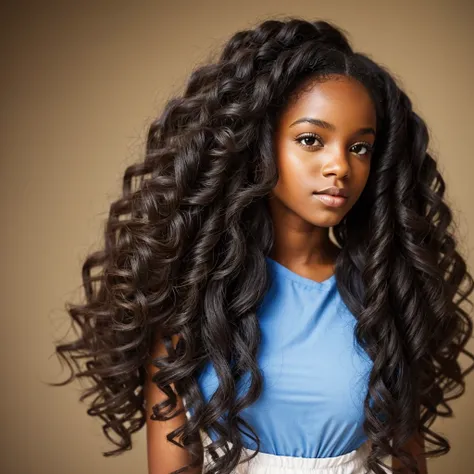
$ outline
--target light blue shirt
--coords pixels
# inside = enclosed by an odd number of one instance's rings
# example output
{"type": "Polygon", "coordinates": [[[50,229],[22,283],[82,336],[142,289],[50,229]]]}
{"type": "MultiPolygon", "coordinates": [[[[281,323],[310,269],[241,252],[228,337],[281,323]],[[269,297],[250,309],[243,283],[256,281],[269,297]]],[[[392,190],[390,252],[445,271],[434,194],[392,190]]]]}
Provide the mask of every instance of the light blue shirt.
{"type": "MultiPolygon", "coordinates": [[[[363,402],[366,395],[372,362],[364,350],[357,344],[353,333],[356,320],[342,300],[337,288],[335,275],[322,282],[317,282],[295,273],[267,256],[272,284],[257,312],[262,332],[262,339],[257,358],[264,377],[263,393],[256,402],[239,413],[255,430],[260,439],[260,451],[269,454],[310,458],[333,457],[347,453],[359,447],[367,438],[362,427],[364,420],[363,402]]],[[[207,402],[217,388],[218,382],[213,365],[209,362],[198,376],[198,385],[207,402]]],[[[240,397],[247,391],[249,377],[243,377],[238,386],[240,397]]],[[[243,443],[247,448],[256,449],[256,445],[250,437],[243,435],[243,443]]],[[[209,435],[216,440],[215,432],[211,431],[209,435]]]]}

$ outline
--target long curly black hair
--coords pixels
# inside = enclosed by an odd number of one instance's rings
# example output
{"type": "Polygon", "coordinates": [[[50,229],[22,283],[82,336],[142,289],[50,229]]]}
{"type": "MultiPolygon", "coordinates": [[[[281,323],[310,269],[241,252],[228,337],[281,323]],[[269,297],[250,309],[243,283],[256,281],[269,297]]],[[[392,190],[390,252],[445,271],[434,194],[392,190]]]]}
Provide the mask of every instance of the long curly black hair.
{"type": "Polygon", "coordinates": [[[265,257],[273,247],[274,232],[267,199],[278,178],[272,140],[278,116],[309,76],[323,80],[336,73],[358,79],[370,94],[377,112],[377,136],[368,183],[356,204],[333,230],[340,251],[335,271],[339,293],[357,320],[355,336],[373,361],[364,408],[364,429],[373,447],[364,467],[382,474],[383,456],[396,456],[417,473],[414,457],[401,447],[417,431],[435,448],[424,452],[427,457],[449,453],[449,441],[429,428],[437,416],[454,416],[447,402],[464,394],[466,375],[474,366],[462,371],[458,360],[462,352],[474,361],[466,345],[472,334],[472,322],[462,304],[467,304],[474,285],[455,238],[453,214],[444,198],[445,184],[434,158],[427,151],[429,135],[425,122],[413,111],[411,102],[389,71],[362,53],[354,52],[343,30],[328,22],[295,18],[267,19],[253,28],[235,33],[225,45],[218,60],[194,68],[183,95],[168,100],[160,117],[149,126],[144,160],[125,169],[122,196],[112,203],[106,224],[104,248],[89,255],[81,269],[86,303],[66,305],[79,339],[55,345],[60,361],[68,364],[72,375],[61,386],[79,377],[92,382],[80,399],[94,396],[87,414],[101,418],[106,437],[119,448],[102,454],[117,455],[132,447],[131,435],[146,424],[144,385],[152,343],[157,333],[165,340],[169,355],[152,360],[158,369],[152,381],[170,398],[153,408],[153,419],[163,420],[177,408],[176,392],[193,412],[184,425],[167,436],[170,441],[178,437],[196,463],[202,461],[200,430],[218,433],[218,440],[207,447],[210,453],[221,447],[224,451],[208,473],[229,474],[242,457],[242,428],[257,434],[238,414],[261,396],[263,378],[256,360],[261,335],[256,310],[269,286],[265,257]],[[220,376],[219,389],[206,404],[197,385],[197,374],[210,360],[220,376]],[[244,373],[250,373],[250,388],[239,400],[235,387],[244,373]],[[173,335],[181,335],[176,347],[170,343],[173,335]]]}

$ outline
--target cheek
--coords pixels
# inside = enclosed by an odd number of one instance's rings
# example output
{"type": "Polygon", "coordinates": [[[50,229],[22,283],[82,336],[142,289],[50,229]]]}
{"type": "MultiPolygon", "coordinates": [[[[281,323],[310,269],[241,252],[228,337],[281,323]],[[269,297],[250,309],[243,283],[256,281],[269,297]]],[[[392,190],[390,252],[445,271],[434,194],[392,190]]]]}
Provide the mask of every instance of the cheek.
{"type": "Polygon", "coordinates": [[[356,186],[358,198],[365,188],[367,184],[370,172],[370,166],[366,166],[360,169],[359,169],[356,176],[354,176],[354,182],[356,186]]]}
{"type": "Polygon", "coordinates": [[[308,178],[312,173],[304,161],[293,154],[289,153],[282,155],[285,157],[277,161],[279,177],[279,186],[284,188],[291,189],[295,191],[302,191],[309,185],[308,178]]]}
{"type": "Polygon", "coordinates": [[[362,178],[362,188],[365,188],[365,186],[367,183],[370,173],[370,171],[371,167],[370,162],[366,166],[363,171],[362,178]]]}

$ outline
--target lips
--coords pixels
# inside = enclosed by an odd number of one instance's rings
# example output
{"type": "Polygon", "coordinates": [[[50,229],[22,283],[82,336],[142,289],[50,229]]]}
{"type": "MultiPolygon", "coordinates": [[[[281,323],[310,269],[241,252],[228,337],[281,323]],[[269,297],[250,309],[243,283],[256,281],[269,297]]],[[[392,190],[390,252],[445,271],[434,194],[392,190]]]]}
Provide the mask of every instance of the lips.
{"type": "Polygon", "coordinates": [[[341,207],[345,205],[348,199],[348,198],[341,196],[334,196],[329,194],[323,193],[313,193],[314,196],[320,201],[324,204],[330,207],[341,207]]]}
{"type": "Polygon", "coordinates": [[[316,194],[325,194],[333,196],[339,196],[347,198],[349,197],[348,190],[344,188],[339,188],[336,186],[332,186],[318,191],[313,192],[316,194]]]}

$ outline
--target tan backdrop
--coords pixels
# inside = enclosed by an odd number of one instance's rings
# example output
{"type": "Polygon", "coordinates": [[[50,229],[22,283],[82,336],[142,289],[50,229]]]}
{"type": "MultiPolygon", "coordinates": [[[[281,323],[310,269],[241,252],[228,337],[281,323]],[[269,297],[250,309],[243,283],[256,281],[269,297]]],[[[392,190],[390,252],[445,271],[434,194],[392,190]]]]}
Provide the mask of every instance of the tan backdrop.
{"type": "MultiPolygon", "coordinates": [[[[143,430],[135,439],[134,450],[116,458],[104,458],[100,453],[113,447],[103,437],[99,421],[86,416],[85,405],[78,403],[79,385],[51,389],[42,382],[61,379],[64,374],[53,355],[53,339],[63,335],[69,326],[63,302],[79,296],[80,267],[86,254],[98,246],[109,203],[119,194],[124,167],[141,156],[145,130],[166,99],[179,92],[192,68],[215,51],[235,31],[252,25],[269,16],[295,15],[330,20],[349,31],[355,48],[366,52],[397,74],[419,113],[427,120],[431,133],[431,149],[438,154],[448,186],[448,195],[456,212],[466,253],[474,242],[467,232],[474,227],[472,200],[474,161],[472,149],[474,97],[472,90],[474,2],[467,0],[382,2],[378,0],[362,1],[273,0],[199,1],[146,2],[89,1],[73,2],[2,2],[0,17],[1,51],[1,163],[2,267],[3,308],[1,337],[2,449],[0,472],[7,474],[76,474],[110,472],[117,474],[146,474],[146,444],[143,430]]],[[[474,420],[473,380],[471,376],[465,397],[453,403],[456,418],[439,422],[434,426],[452,441],[452,450],[447,456],[429,462],[430,474],[473,472],[472,443],[474,420]]]]}

